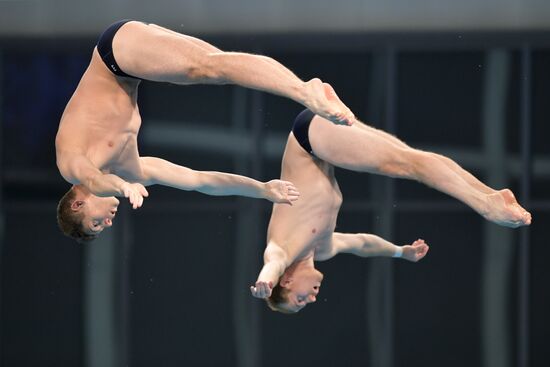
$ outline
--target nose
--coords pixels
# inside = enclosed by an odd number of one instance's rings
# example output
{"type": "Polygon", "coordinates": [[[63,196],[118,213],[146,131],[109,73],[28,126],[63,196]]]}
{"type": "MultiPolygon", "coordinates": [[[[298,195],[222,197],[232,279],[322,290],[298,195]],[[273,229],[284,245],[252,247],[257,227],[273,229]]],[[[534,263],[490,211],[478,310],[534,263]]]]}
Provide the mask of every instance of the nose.
{"type": "Polygon", "coordinates": [[[105,218],[104,223],[105,227],[111,227],[112,225],[112,220],[108,218],[105,218]]]}
{"type": "Polygon", "coordinates": [[[309,303],[313,303],[316,302],[316,297],[315,295],[311,295],[309,298],[309,303]]]}

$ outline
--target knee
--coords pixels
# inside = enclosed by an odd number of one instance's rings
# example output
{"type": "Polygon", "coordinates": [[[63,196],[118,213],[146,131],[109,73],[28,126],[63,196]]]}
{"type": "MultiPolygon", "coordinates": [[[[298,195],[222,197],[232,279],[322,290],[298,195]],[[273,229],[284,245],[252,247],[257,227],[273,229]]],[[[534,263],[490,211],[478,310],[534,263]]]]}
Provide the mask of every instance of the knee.
{"type": "Polygon", "coordinates": [[[224,82],[223,71],[218,62],[219,58],[216,54],[212,53],[205,53],[198,56],[192,66],[188,70],[188,76],[193,80],[199,82],[206,82],[210,84],[214,83],[217,84],[223,84],[224,82]]]}
{"type": "Polygon", "coordinates": [[[399,178],[408,178],[413,179],[417,177],[421,165],[425,163],[425,158],[422,152],[407,148],[403,148],[397,150],[381,162],[378,168],[381,174],[392,177],[399,178]]]}

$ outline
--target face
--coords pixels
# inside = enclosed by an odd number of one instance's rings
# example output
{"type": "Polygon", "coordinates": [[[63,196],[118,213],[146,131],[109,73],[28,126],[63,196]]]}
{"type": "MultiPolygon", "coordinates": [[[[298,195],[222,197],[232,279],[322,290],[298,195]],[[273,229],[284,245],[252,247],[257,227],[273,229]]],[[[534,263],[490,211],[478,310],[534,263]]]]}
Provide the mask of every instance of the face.
{"type": "Polygon", "coordinates": [[[320,286],[323,279],[323,274],[317,270],[312,268],[303,269],[293,274],[291,280],[285,286],[288,290],[287,297],[288,301],[286,305],[288,310],[292,312],[297,312],[304,308],[307,304],[316,302],[316,298],[319,292],[320,286]]]}
{"type": "Polygon", "coordinates": [[[99,197],[92,195],[87,198],[85,202],[82,206],[82,211],[84,215],[82,223],[84,230],[87,234],[98,235],[106,228],[111,227],[120,201],[114,197],[99,197]]]}

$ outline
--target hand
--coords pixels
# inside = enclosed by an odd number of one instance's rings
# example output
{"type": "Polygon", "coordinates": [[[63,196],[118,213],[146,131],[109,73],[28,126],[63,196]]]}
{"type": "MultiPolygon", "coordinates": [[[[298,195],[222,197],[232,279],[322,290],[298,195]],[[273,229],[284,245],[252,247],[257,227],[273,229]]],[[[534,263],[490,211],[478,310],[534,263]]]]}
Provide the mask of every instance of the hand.
{"type": "Polygon", "coordinates": [[[128,198],[134,210],[141,207],[143,203],[144,197],[148,197],[148,192],[142,184],[138,183],[131,183],[125,182],[122,187],[122,190],[124,197],[128,198]]]}
{"type": "Polygon", "coordinates": [[[403,251],[402,258],[412,262],[416,262],[420,260],[428,253],[429,247],[422,239],[417,239],[419,240],[414,241],[412,245],[406,245],[402,247],[403,251]]]}
{"type": "Polygon", "coordinates": [[[267,199],[275,203],[283,203],[287,204],[292,205],[292,202],[297,200],[300,194],[295,186],[290,182],[279,180],[271,180],[265,184],[266,188],[266,199],[267,199]]]}
{"type": "Polygon", "coordinates": [[[270,297],[272,292],[273,286],[272,282],[257,281],[255,285],[250,287],[251,292],[254,297],[258,298],[265,299],[270,297]]]}
{"type": "Polygon", "coordinates": [[[354,115],[348,107],[341,101],[332,87],[328,83],[323,83],[320,79],[314,78],[306,83],[306,99],[304,104],[314,113],[333,122],[333,123],[343,125],[352,125],[355,119],[354,115]]]}

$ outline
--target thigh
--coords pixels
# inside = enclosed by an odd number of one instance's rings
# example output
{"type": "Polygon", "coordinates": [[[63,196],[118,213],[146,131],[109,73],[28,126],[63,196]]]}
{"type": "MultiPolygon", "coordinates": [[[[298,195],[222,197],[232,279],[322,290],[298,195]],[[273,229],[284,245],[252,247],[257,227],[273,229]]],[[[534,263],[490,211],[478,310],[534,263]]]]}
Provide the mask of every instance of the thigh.
{"type": "Polygon", "coordinates": [[[366,131],[374,133],[383,138],[386,139],[395,144],[401,146],[405,148],[406,148],[410,147],[404,142],[395,136],[388,133],[382,130],[373,127],[363,123],[359,121],[357,121],[353,124],[360,128],[366,131]]]}
{"type": "Polygon", "coordinates": [[[189,83],[194,82],[189,77],[205,55],[218,50],[213,47],[207,47],[207,43],[192,37],[182,35],[158,26],[144,24],[140,22],[129,22],[119,29],[113,40],[113,53],[117,62],[123,71],[131,75],[147,80],[177,83],[189,83]]]}
{"type": "Polygon", "coordinates": [[[193,43],[208,52],[222,52],[220,49],[212,45],[207,42],[192,36],[182,34],[154,24],[149,23],[148,26],[158,29],[164,32],[166,32],[177,37],[182,38],[193,43]]]}
{"type": "Polygon", "coordinates": [[[407,159],[412,151],[410,148],[393,142],[377,132],[354,125],[350,126],[336,125],[316,115],[311,123],[309,131],[309,138],[314,154],[321,159],[339,167],[361,172],[384,173],[389,165],[399,165],[407,159]]]}

